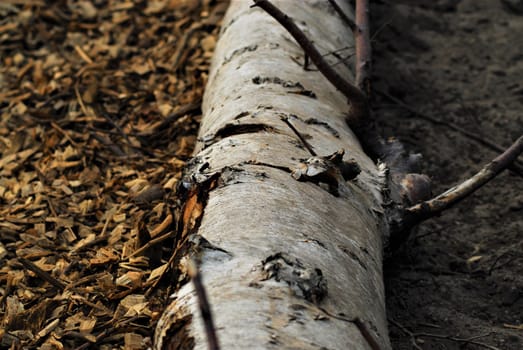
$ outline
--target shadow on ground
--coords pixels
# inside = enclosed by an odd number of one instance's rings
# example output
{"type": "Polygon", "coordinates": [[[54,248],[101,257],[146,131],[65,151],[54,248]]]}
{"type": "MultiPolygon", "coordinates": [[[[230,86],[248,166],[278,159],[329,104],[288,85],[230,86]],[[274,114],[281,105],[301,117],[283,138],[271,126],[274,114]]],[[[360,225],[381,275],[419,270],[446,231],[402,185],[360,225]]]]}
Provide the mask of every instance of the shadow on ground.
{"type": "MultiPolygon", "coordinates": [[[[374,87],[375,91],[374,112],[384,135],[399,137],[410,150],[424,154],[425,172],[432,178],[438,193],[471,175],[496,156],[495,152],[445,125],[451,123],[505,148],[523,132],[523,53],[520,36],[523,31],[523,17],[500,1],[487,0],[437,1],[402,1],[392,2],[381,1],[374,4],[371,12],[374,25],[374,87]],[[441,119],[441,125],[413,113],[412,108],[431,118],[441,119]],[[412,111],[397,103],[402,100],[412,111]]],[[[476,349],[494,347],[501,349],[522,349],[523,342],[523,178],[506,172],[468,199],[439,218],[423,224],[400,251],[385,263],[388,312],[391,337],[395,349],[476,349]]]]}

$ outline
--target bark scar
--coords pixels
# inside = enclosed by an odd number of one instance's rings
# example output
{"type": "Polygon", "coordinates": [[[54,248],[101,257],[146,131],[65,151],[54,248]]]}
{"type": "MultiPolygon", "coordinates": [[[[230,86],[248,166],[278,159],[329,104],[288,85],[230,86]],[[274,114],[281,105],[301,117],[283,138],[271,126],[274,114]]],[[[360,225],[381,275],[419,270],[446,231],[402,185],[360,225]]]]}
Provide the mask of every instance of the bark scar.
{"type": "Polygon", "coordinates": [[[292,171],[291,175],[298,181],[309,181],[318,184],[326,184],[330,193],[337,197],[339,196],[339,192],[338,188],[340,182],[348,181],[357,177],[361,171],[361,170],[355,160],[344,161],[343,158],[345,151],[341,149],[332,154],[324,157],[315,156],[304,160],[292,171]]]}
{"type": "Polygon", "coordinates": [[[287,92],[301,95],[312,98],[316,98],[316,95],[313,91],[305,89],[300,82],[295,82],[284,80],[278,77],[263,77],[257,76],[252,79],[253,83],[257,85],[264,84],[275,84],[280,85],[285,88],[298,89],[296,90],[289,91],[287,92]]]}
{"type": "MultiPolygon", "coordinates": [[[[238,135],[252,133],[264,132],[279,133],[274,127],[267,125],[259,123],[251,123],[239,124],[229,123],[225,125],[214,134],[206,135],[198,139],[198,141],[204,143],[204,149],[215,143],[220,140],[233,136],[238,135]]],[[[236,120],[249,114],[246,112],[244,112],[235,117],[236,120]]]]}
{"type": "Polygon", "coordinates": [[[280,252],[267,257],[262,263],[262,281],[274,279],[279,282],[283,281],[287,283],[294,295],[305,299],[316,304],[318,304],[328,293],[326,280],[323,276],[321,269],[317,268],[306,267],[300,260],[285,253],[280,252]]]}

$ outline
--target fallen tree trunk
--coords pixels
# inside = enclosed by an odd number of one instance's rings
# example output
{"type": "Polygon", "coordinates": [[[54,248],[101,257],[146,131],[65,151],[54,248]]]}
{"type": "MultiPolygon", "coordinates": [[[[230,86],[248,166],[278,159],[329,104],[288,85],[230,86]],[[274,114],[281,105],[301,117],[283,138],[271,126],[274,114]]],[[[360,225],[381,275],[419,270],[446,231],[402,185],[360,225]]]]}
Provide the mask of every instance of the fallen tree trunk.
{"type": "MultiPolygon", "coordinates": [[[[385,175],[363,152],[357,139],[345,123],[351,112],[346,99],[318,71],[303,70],[303,52],[283,27],[259,8],[250,8],[251,2],[238,0],[232,2],[224,20],[220,39],[217,45],[203,104],[203,119],[193,161],[188,170],[185,185],[188,191],[174,260],[179,286],[174,299],[158,323],[154,344],[158,349],[207,348],[207,339],[198,310],[198,301],[192,284],[187,283],[184,261],[189,257],[198,263],[213,313],[218,339],[223,349],[365,349],[372,348],[389,349],[382,276],[382,247],[388,230],[382,210],[385,175]]],[[[323,54],[353,46],[353,34],[326,1],[304,1],[299,3],[282,0],[273,2],[293,17],[323,54]]],[[[336,71],[346,79],[353,81],[353,74],[345,64],[336,64],[336,71]]],[[[334,55],[327,58],[332,65],[337,61],[334,55]]],[[[343,11],[351,13],[347,5],[343,11]]]]}

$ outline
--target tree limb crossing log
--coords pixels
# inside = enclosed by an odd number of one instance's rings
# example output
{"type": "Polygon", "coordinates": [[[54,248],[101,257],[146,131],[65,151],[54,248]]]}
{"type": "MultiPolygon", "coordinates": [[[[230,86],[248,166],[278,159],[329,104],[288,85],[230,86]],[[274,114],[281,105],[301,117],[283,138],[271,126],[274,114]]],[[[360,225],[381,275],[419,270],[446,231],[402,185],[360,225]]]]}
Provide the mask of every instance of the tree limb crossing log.
{"type": "MultiPolygon", "coordinates": [[[[249,1],[238,0],[231,3],[217,45],[202,108],[203,117],[194,159],[186,177],[187,186],[197,186],[210,178],[217,179],[217,185],[210,187],[208,198],[198,213],[202,220],[187,220],[194,224],[194,230],[184,229],[186,248],[178,250],[198,262],[212,312],[218,338],[222,349],[390,349],[386,322],[382,268],[382,243],[387,230],[382,211],[383,198],[381,192],[386,180],[384,169],[379,168],[363,152],[358,141],[346,123],[347,99],[318,72],[306,71],[292,59],[303,56],[303,52],[280,25],[260,9],[249,7],[249,1]],[[354,179],[345,181],[339,169],[329,168],[328,184],[309,176],[300,182],[292,176],[306,164],[314,165],[310,150],[322,158],[344,148],[343,161],[357,163],[362,172],[354,179]],[[297,135],[306,140],[309,151],[297,135]]],[[[198,301],[192,284],[181,276],[181,286],[175,294],[173,302],[159,320],[155,337],[155,349],[164,349],[189,347],[199,349],[208,347],[204,326],[199,316],[198,301]]],[[[302,1],[298,7],[293,1],[279,0],[274,4],[292,16],[323,53],[353,44],[351,31],[336,14],[328,2],[321,0],[302,1]]],[[[336,65],[336,72],[348,81],[353,81],[353,74],[345,65],[336,65]]],[[[345,2],[344,11],[350,11],[345,2]]]]}
{"type": "MultiPolygon", "coordinates": [[[[287,15],[269,1],[265,0],[254,0],[255,6],[261,7],[287,29],[287,30],[303,49],[322,74],[341,92],[347,97],[349,103],[352,107],[352,115],[348,123],[359,125],[365,123],[369,113],[369,108],[367,98],[358,85],[352,84],[335,70],[323,57],[323,56],[303,33],[293,21],[288,19],[287,15]]],[[[363,84],[363,79],[367,78],[367,74],[361,74],[361,71],[367,72],[370,64],[368,60],[370,56],[370,44],[364,46],[362,43],[368,36],[368,19],[363,23],[367,25],[364,30],[356,29],[358,33],[355,38],[365,49],[363,55],[357,53],[357,60],[363,70],[357,69],[357,83],[363,84]]],[[[359,16],[363,18],[364,14],[359,16]]]]}
{"type": "Polygon", "coordinates": [[[405,209],[405,226],[410,227],[430,218],[436,216],[445,210],[458,203],[480,188],[499,174],[513,163],[523,151],[523,136],[520,136],[511,146],[500,155],[493,160],[472,177],[442,193],[434,198],[427,200],[405,209]]]}

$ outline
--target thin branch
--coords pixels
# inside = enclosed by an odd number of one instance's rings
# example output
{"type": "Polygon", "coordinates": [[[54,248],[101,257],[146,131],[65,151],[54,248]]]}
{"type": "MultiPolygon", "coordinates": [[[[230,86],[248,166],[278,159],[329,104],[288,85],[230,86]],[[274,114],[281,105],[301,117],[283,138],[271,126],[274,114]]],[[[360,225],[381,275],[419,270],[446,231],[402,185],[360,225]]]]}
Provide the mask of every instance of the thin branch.
{"type": "Polygon", "coordinates": [[[201,314],[204,323],[207,336],[209,350],[219,350],[219,345],[217,337],[215,328],[213,322],[210,306],[203,283],[202,284],[201,276],[195,264],[192,260],[189,260],[188,267],[188,274],[192,279],[197,296],[201,314]]]}
{"type": "Polygon", "coordinates": [[[414,347],[419,350],[422,350],[417,343],[416,337],[428,337],[433,338],[450,340],[455,342],[467,344],[472,344],[484,347],[491,350],[500,350],[499,348],[480,342],[474,340],[480,338],[487,336],[491,334],[491,332],[467,338],[461,338],[448,335],[443,335],[428,333],[415,333],[409,330],[400,323],[389,318],[388,321],[392,324],[400,329],[400,330],[411,338],[411,342],[414,347]]]}
{"type": "Polygon", "coordinates": [[[148,249],[159,243],[160,243],[174,236],[177,233],[174,231],[170,231],[163,235],[156,237],[145,244],[141,247],[139,248],[129,255],[129,258],[139,255],[146,251],[148,249]]]}
{"type": "Polygon", "coordinates": [[[495,258],[494,262],[493,262],[488,270],[487,274],[490,276],[491,276],[493,271],[495,268],[499,269],[514,260],[513,256],[503,263],[497,266],[496,267],[497,264],[501,259],[502,258],[508,255],[512,255],[513,252],[509,249],[508,249],[502,253],[495,258]]]}
{"type": "Polygon", "coordinates": [[[389,318],[388,321],[400,329],[403,333],[407,335],[411,338],[411,342],[414,348],[415,348],[418,350],[423,350],[417,343],[416,339],[415,338],[414,333],[409,330],[401,324],[389,318]]]}
{"type": "Polygon", "coordinates": [[[335,0],[328,0],[331,5],[341,18],[350,28],[353,32],[353,34],[356,30],[356,25],[354,21],[346,15],[343,11],[339,6],[335,0]]]}
{"type": "Polygon", "coordinates": [[[354,324],[358,329],[363,337],[368,343],[372,350],[381,350],[381,348],[377,341],[374,338],[363,321],[357,317],[352,319],[337,315],[321,307],[317,308],[328,316],[339,320],[354,324]]]}
{"type": "MultiPolygon", "coordinates": [[[[267,0],[253,0],[256,4],[252,6],[259,6],[280,23],[293,37],[298,43],[304,51],[306,56],[310,58],[324,77],[346,96],[351,107],[351,113],[347,115],[346,120],[347,123],[359,138],[365,152],[375,159],[383,157],[383,155],[389,153],[385,144],[382,139],[378,134],[370,114],[369,106],[367,96],[364,91],[346,80],[341,76],[325,61],[320,53],[291,19],[267,0]]],[[[357,5],[360,12],[359,20],[364,30],[358,29],[359,45],[356,43],[356,55],[360,58],[358,62],[362,62],[365,64],[356,64],[356,71],[361,71],[355,75],[360,79],[361,85],[370,91],[370,44],[368,24],[368,1],[362,1],[357,5]],[[363,52],[357,52],[363,50],[363,52]]],[[[358,18],[356,24],[358,27],[358,18]]]]}
{"type": "Polygon", "coordinates": [[[346,96],[353,109],[353,115],[350,124],[358,126],[365,123],[369,113],[368,103],[365,95],[361,90],[339,75],[324,59],[322,55],[305,35],[301,29],[295,24],[293,20],[276,7],[268,0],[253,0],[255,4],[252,6],[257,6],[263,9],[283,26],[292,36],[298,43],[304,51],[305,55],[309,57],[323,75],[341,92],[346,96]]]}
{"type": "Polygon", "coordinates": [[[188,50],[186,50],[186,47],[190,41],[193,35],[199,31],[209,29],[213,29],[217,25],[213,23],[209,23],[209,21],[198,22],[193,23],[189,29],[185,31],[183,37],[179,39],[176,51],[170,59],[170,62],[172,62],[172,70],[175,71],[182,65],[183,61],[186,57],[188,50]]]}
{"type": "Polygon", "coordinates": [[[380,346],[371,334],[362,320],[358,318],[354,318],[354,323],[359,330],[362,335],[373,350],[380,350],[381,348],[380,346]]]}
{"type": "Polygon", "coordinates": [[[467,344],[472,344],[486,348],[492,350],[502,350],[497,347],[473,340],[482,337],[486,336],[490,334],[484,334],[477,336],[476,336],[469,338],[460,338],[448,335],[443,335],[427,333],[415,333],[413,334],[417,337],[427,337],[441,339],[445,339],[460,343],[467,344]]]}
{"type": "Polygon", "coordinates": [[[36,265],[30,261],[22,257],[18,257],[19,262],[27,269],[33,271],[37,276],[53,285],[62,291],[66,288],[66,284],[65,283],[60,281],[52,276],[47,272],[43,270],[36,265]]]}
{"type": "Polygon", "coordinates": [[[520,136],[506,151],[497,157],[476,174],[469,179],[437,196],[435,198],[428,200],[406,209],[405,222],[409,227],[423,221],[435,216],[459,202],[474,192],[492,179],[511,164],[523,151],[523,136],[520,136]]]}
{"type": "Polygon", "coordinates": [[[139,136],[156,136],[160,132],[171,126],[171,124],[180,118],[187,114],[196,113],[200,113],[201,105],[201,99],[196,101],[182,106],[178,108],[178,109],[168,116],[158,124],[154,126],[151,130],[147,130],[139,134],[139,136]]]}
{"type": "Polygon", "coordinates": [[[381,25],[371,36],[370,41],[371,39],[371,44],[377,41],[376,39],[385,27],[386,27],[391,24],[392,20],[389,20],[381,25]]]}
{"type": "Polygon", "coordinates": [[[107,120],[110,125],[114,127],[117,131],[125,140],[127,144],[132,146],[132,143],[129,137],[121,127],[120,127],[106,110],[102,103],[97,105],[94,105],[93,108],[96,112],[96,113],[100,115],[107,120]]]}
{"type": "Polygon", "coordinates": [[[177,250],[178,249],[175,249],[168,261],[165,265],[165,267],[158,277],[150,282],[146,283],[146,286],[150,288],[144,293],[145,297],[148,298],[153,292],[157,287],[160,282],[168,272],[170,272],[175,262],[179,257],[177,250]]]}
{"type": "Polygon", "coordinates": [[[290,122],[288,117],[281,117],[282,121],[290,128],[299,139],[300,141],[307,150],[312,156],[317,156],[316,152],[314,151],[312,147],[303,136],[294,126],[294,125],[290,122]]]}
{"type": "MultiPolygon", "coordinates": [[[[303,64],[299,62],[296,58],[292,57],[291,58],[293,61],[299,65],[303,66],[304,70],[314,72],[319,71],[317,70],[319,69],[309,68],[308,56],[304,55],[304,62],[303,64]]],[[[333,67],[346,62],[346,61],[351,58],[356,54],[353,53],[349,54],[345,57],[338,58],[337,62],[332,64],[331,66],[333,67]]],[[[328,54],[324,54],[323,56],[326,56],[330,54],[329,52],[328,54]]]]}
{"type": "Polygon", "coordinates": [[[356,86],[370,96],[370,83],[371,61],[370,27],[369,22],[369,7],[368,0],[356,0],[356,8],[355,15],[356,29],[354,33],[356,52],[356,86]]]}
{"type": "MultiPolygon", "coordinates": [[[[445,126],[478,143],[496,152],[504,152],[504,148],[496,144],[481,136],[471,132],[453,123],[444,121],[435,117],[425,114],[414,108],[410,106],[401,100],[383,91],[378,91],[381,95],[408,111],[421,118],[437,125],[441,125],[445,126]]],[[[523,168],[517,163],[519,162],[515,162],[509,166],[509,169],[520,176],[523,176],[523,168]]]]}

